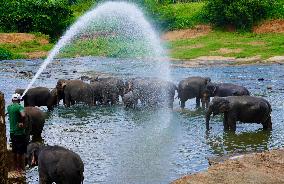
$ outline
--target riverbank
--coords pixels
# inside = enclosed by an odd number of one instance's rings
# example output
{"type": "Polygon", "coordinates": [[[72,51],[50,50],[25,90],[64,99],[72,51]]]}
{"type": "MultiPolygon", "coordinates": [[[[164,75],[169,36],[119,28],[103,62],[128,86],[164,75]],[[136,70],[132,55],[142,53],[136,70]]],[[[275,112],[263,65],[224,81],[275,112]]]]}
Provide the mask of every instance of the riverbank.
{"type": "Polygon", "coordinates": [[[219,163],[212,165],[214,166],[209,167],[208,171],[182,177],[182,178],[171,183],[174,184],[230,184],[239,184],[248,183],[267,184],[271,184],[284,183],[284,177],[283,173],[284,167],[284,149],[282,149],[267,151],[267,152],[244,155],[240,156],[232,157],[223,163],[219,163]]]}
{"type": "MultiPolygon", "coordinates": [[[[273,20],[264,22],[255,28],[252,33],[247,33],[227,32],[218,30],[214,30],[208,25],[199,25],[193,28],[173,31],[165,33],[161,37],[168,50],[169,54],[173,61],[173,66],[184,67],[197,67],[217,65],[233,65],[266,64],[277,63],[284,64],[284,20],[273,20]]],[[[11,53],[11,59],[30,59],[45,58],[54,45],[54,43],[50,43],[47,36],[39,34],[15,33],[0,33],[0,48],[4,49],[11,53]]],[[[96,37],[92,40],[83,39],[68,47],[60,56],[65,57],[98,56],[108,57],[119,56],[125,52],[125,48],[120,44],[127,44],[122,41],[119,45],[118,42],[108,42],[108,36],[114,36],[111,34],[107,34],[105,39],[101,39],[96,37]]],[[[131,48],[136,46],[130,45],[131,48]]]]}

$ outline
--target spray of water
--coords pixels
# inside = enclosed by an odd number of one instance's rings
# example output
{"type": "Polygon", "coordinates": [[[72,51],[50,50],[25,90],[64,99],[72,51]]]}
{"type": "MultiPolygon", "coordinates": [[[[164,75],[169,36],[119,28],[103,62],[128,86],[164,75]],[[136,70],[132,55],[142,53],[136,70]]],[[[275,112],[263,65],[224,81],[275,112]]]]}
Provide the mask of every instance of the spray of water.
{"type": "MultiPolygon", "coordinates": [[[[129,35],[133,37],[139,32],[139,35],[143,37],[146,41],[147,45],[152,56],[152,60],[155,64],[157,69],[157,76],[162,79],[169,80],[169,69],[167,60],[167,56],[164,50],[161,45],[160,40],[153,28],[145,18],[142,12],[134,5],[129,3],[123,2],[107,2],[102,4],[97,7],[92,9],[79,18],[66,32],[51,51],[48,56],[40,67],[36,74],[31,81],[24,92],[23,97],[32,86],[36,80],[47,66],[57,56],[61,50],[73,40],[79,34],[83,32],[88,30],[92,24],[96,24],[100,20],[104,20],[103,23],[109,20],[108,17],[115,17],[119,18],[123,28],[122,30],[124,35],[129,35]],[[163,60],[163,62],[159,61],[163,60]]],[[[96,29],[95,25],[92,29],[96,29]]]]}

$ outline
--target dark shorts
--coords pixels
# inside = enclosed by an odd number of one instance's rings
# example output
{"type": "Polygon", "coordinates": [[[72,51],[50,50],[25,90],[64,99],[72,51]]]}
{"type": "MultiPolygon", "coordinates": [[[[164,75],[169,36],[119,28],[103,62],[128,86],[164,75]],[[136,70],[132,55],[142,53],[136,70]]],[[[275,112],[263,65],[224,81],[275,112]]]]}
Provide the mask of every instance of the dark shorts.
{"type": "Polygon", "coordinates": [[[14,153],[21,154],[25,154],[27,150],[28,141],[27,140],[26,135],[11,135],[12,148],[12,152],[14,153]]]}

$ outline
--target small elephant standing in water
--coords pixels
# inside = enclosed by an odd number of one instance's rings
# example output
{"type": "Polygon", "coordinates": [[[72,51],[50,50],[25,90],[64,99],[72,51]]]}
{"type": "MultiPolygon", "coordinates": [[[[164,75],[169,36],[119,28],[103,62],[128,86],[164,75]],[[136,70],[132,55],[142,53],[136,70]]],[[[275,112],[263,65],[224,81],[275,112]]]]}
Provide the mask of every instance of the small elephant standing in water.
{"type": "MultiPolygon", "coordinates": [[[[37,107],[43,106],[47,106],[48,110],[53,110],[53,109],[57,104],[58,106],[58,98],[56,89],[54,89],[50,92],[48,88],[44,87],[37,87],[29,89],[23,98],[25,107],[30,106],[39,106],[37,107]]],[[[21,95],[23,95],[24,89],[16,89],[15,92],[21,95]]]]}
{"type": "Polygon", "coordinates": [[[27,125],[27,135],[32,135],[32,140],[33,142],[37,141],[41,141],[41,135],[45,122],[45,115],[39,108],[35,107],[26,107],[24,108],[25,114],[25,121],[27,125]]]}
{"type": "Polygon", "coordinates": [[[77,102],[83,102],[91,106],[92,105],[94,105],[94,101],[93,88],[91,85],[80,80],[69,80],[59,79],[56,86],[57,92],[59,99],[63,99],[63,102],[65,106],[70,107],[70,105],[74,105],[77,102]]]}
{"type": "Polygon", "coordinates": [[[246,96],[231,96],[227,97],[215,97],[210,104],[208,109],[206,113],[206,129],[209,130],[209,123],[212,112],[214,117],[216,115],[224,112],[224,118],[223,122],[224,126],[224,130],[229,130],[236,131],[236,122],[239,121],[245,123],[261,123],[264,130],[272,130],[271,113],[272,109],[270,103],[266,100],[262,98],[258,97],[246,96]]]}
{"type": "Polygon", "coordinates": [[[223,97],[232,96],[249,96],[250,94],[250,93],[247,88],[246,88],[242,86],[237,85],[229,83],[208,83],[206,87],[206,93],[208,93],[208,96],[214,97],[215,96],[223,97]]]}
{"type": "Polygon", "coordinates": [[[124,106],[127,108],[131,108],[135,109],[138,103],[138,99],[139,99],[137,92],[134,90],[135,91],[130,91],[124,95],[124,97],[122,98],[124,106]]]}
{"type": "Polygon", "coordinates": [[[196,108],[199,108],[200,106],[200,101],[201,99],[203,109],[206,105],[207,108],[209,103],[210,97],[205,94],[206,85],[212,80],[210,78],[196,77],[188,77],[188,78],[181,80],[178,85],[178,97],[180,100],[181,104],[181,108],[184,108],[185,106],[185,102],[189,99],[196,98],[196,108]]]}
{"type": "Polygon", "coordinates": [[[38,165],[39,179],[39,184],[50,184],[54,182],[64,184],[82,184],[84,179],[83,173],[84,171],[84,165],[79,155],[70,150],[59,146],[44,146],[40,144],[36,143],[30,143],[27,148],[27,160],[29,166],[34,166],[38,165]]]}

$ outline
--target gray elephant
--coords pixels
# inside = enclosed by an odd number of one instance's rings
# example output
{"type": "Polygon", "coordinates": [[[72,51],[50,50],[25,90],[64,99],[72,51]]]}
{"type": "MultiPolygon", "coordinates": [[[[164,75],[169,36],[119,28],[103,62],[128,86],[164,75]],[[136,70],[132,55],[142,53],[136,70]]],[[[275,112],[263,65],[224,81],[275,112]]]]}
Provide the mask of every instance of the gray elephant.
{"type": "Polygon", "coordinates": [[[87,104],[90,106],[94,105],[94,101],[93,88],[91,85],[80,80],[69,80],[59,79],[56,86],[57,92],[59,99],[63,99],[63,102],[66,107],[70,107],[70,105],[74,105],[75,103],[82,102],[87,104]]]}
{"type": "Polygon", "coordinates": [[[24,108],[25,114],[25,120],[27,127],[26,132],[28,136],[31,135],[32,135],[32,140],[33,142],[37,141],[41,141],[41,135],[45,122],[45,115],[39,108],[35,107],[26,107],[24,108]]]}
{"type": "Polygon", "coordinates": [[[108,77],[106,78],[98,78],[92,79],[90,83],[94,86],[95,90],[95,96],[101,96],[102,100],[101,99],[101,103],[106,104],[110,103],[109,102],[113,105],[119,102],[119,96],[123,97],[125,92],[125,85],[123,81],[123,80],[113,77],[108,77]]]}
{"type": "MultiPolygon", "coordinates": [[[[23,98],[25,107],[30,106],[39,106],[37,107],[43,106],[47,106],[48,110],[53,110],[54,108],[58,103],[58,98],[57,94],[56,89],[55,89],[50,92],[48,88],[44,87],[37,87],[29,89],[23,98]]],[[[16,89],[15,92],[21,95],[23,95],[24,89],[16,89]]]]}
{"type": "Polygon", "coordinates": [[[258,97],[246,96],[230,96],[228,97],[215,97],[210,104],[208,109],[206,113],[206,129],[209,130],[209,123],[212,112],[214,117],[216,115],[224,112],[224,118],[223,122],[224,126],[224,130],[229,130],[236,131],[236,122],[239,121],[245,123],[261,123],[264,130],[272,130],[271,113],[272,109],[270,103],[266,100],[262,98],[258,97]]]}
{"type": "Polygon", "coordinates": [[[128,81],[126,91],[135,91],[139,100],[141,101],[142,105],[150,106],[151,107],[161,105],[166,105],[171,108],[173,107],[174,96],[177,89],[176,85],[171,82],[158,79],[154,78],[135,78],[128,81]]]}
{"type": "Polygon", "coordinates": [[[130,91],[124,95],[124,97],[122,98],[124,106],[127,108],[134,108],[132,109],[136,108],[137,104],[138,104],[138,100],[139,98],[137,93],[134,89],[134,91],[130,91]]]}
{"type": "Polygon", "coordinates": [[[188,77],[188,78],[181,80],[178,85],[178,97],[180,100],[181,104],[181,108],[184,108],[185,106],[185,102],[189,99],[196,98],[196,108],[199,108],[200,106],[200,100],[201,100],[203,108],[208,106],[210,98],[211,97],[207,96],[205,92],[206,86],[211,80],[210,78],[196,77],[188,77]]]}
{"type": "Polygon", "coordinates": [[[27,160],[29,166],[38,166],[39,178],[39,184],[50,184],[54,182],[56,183],[69,184],[82,184],[84,179],[83,173],[84,171],[84,165],[79,155],[68,149],[58,146],[44,146],[38,143],[30,143],[27,148],[27,160]]]}
{"type": "Polygon", "coordinates": [[[224,97],[229,96],[249,96],[250,94],[250,93],[247,88],[246,88],[242,86],[237,85],[229,83],[208,83],[206,87],[206,92],[208,95],[213,97],[214,96],[224,97]]]}

